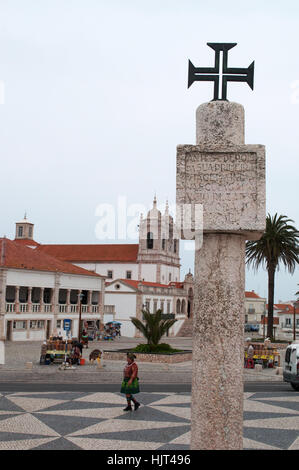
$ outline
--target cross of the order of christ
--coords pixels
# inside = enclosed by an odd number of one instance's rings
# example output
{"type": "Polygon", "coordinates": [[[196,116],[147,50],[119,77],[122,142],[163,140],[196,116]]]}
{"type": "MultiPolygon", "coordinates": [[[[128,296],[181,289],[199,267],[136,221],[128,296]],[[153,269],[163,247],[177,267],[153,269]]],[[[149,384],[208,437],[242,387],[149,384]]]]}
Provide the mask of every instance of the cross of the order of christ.
{"type": "Polygon", "coordinates": [[[214,96],[213,100],[227,100],[227,82],[246,82],[253,91],[254,71],[254,62],[247,68],[236,68],[228,67],[227,63],[228,61],[228,51],[237,45],[237,43],[208,43],[206,44],[215,51],[215,63],[214,67],[195,67],[189,59],[188,88],[196,81],[214,81],[214,96]],[[222,67],[220,67],[220,53],[222,53],[222,67]],[[221,90],[221,99],[219,96],[221,90]]]}

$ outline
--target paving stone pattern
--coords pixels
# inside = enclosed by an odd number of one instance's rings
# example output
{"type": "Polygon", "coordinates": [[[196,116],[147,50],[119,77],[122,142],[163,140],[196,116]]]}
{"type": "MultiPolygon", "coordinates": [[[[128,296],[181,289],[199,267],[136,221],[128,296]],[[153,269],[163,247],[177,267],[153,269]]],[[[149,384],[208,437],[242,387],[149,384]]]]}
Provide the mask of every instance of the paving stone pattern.
{"type": "MultiPolygon", "coordinates": [[[[129,445],[130,450],[189,450],[190,442],[190,393],[139,393],[138,398],[142,405],[137,411],[124,412],[125,402],[124,396],[119,393],[55,392],[1,392],[0,397],[0,450],[25,450],[29,449],[50,450],[127,450],[129,445]]],[[[288,449],[299,450],[299,395],[281,392],[267,393],[244,393],[244,449],[288,449]]]]}

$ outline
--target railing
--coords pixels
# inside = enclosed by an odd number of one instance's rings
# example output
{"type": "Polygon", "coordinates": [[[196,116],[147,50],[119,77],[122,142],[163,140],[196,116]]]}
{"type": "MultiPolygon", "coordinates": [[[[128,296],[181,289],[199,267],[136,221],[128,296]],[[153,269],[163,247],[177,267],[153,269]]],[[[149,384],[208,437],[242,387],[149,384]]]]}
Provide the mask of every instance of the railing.
{"type": "Polygon", "coordinates": [[[44,304],[43,309],[45,313],[48,313],[52,311],[52,305],[50,304],[44,304]]]}
{"type": "MultiPolygon", "coordinates": [[[[38,313],[42,312],[44,313],[48,313],[52,312],[52,304],[42,304],[32,303],[31,305],[27,303],[19,303],[19,313],[38,313]]],[[[65,304],[59,304],[58,309],[60,313],[79,313],[79,304],[73,304],[69,305],[65,304]]],[[[81,313],[88,313],[90,307],[91,313],[99,313],[99,305],[81,305],[82,308],[81,313]]],[[[16,302],[6,302],[5,309],[7,313],[11,313],[16,312],[16,302]]],[[[105,307],[105,313],[115,313],[115,305],[110,306],[110,305],[105,307]]]]}
{"type": "Polygon", "coordinates": [[[15,312],[15,303],[6,303],[6,310],[7,314],[9,312],[15,312]]]}
{"type": "Polygon", "coordinates": [[[104,305],[104,313],[106,314],[110,314],[108,313],[112,314],[115,313],[115,305],[104,305]]]}

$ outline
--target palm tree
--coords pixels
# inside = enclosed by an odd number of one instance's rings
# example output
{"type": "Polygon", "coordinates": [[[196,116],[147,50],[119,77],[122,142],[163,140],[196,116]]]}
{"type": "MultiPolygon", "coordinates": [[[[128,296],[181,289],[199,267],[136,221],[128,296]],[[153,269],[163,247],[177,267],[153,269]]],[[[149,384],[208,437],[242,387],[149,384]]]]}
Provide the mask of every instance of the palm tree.
{"type": "Polygon", "coordinates": [[[283,215],[278,216],[277,212],[273,218],[269,214],[266,218],[266,229],[262,237],[256,241],[248,241],[246,244],[246,261],[248,265],[252,265],[256,269],[261,266],[265,266],[268,272],[268,313],[267,336],[273,339],[273,319],[274,289],[275,273],[279,268],[279,263],[282,262],[288,271],[293,274],[296,267],[299,261],[299,233],[295,227],[288,224],[294,221],[283,215]]]}
{"type": "Polygon", "coordinates": [[[165,333],[170,329],[177,320],[175,319],[163,319],[161,310],[157,310],[156,313],[152,314],[147,310],[142,310],[144,322],[135,317],[131,317],[131,321],[138,330],[142,332],[143,336],[147,339],[147,341],[150,346],[154,346],[158,345],[160,340],[165,333]]]}

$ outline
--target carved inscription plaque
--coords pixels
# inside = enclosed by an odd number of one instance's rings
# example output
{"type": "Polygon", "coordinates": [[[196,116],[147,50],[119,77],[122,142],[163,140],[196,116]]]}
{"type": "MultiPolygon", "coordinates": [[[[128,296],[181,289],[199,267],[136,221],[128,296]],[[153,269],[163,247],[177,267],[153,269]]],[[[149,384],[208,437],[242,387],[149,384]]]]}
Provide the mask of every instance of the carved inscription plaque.
{"type": "Polygon", "coordinates": [[[241,146],[231,151],[227,150],[208,151],[198,146],[179,146],[177,156],[177,204],[203,204],[203,231],[221,231],[238,232],[255,231],[259,232],[264,230],[265,220],[265,154],[263,146],[241,146]]]}

